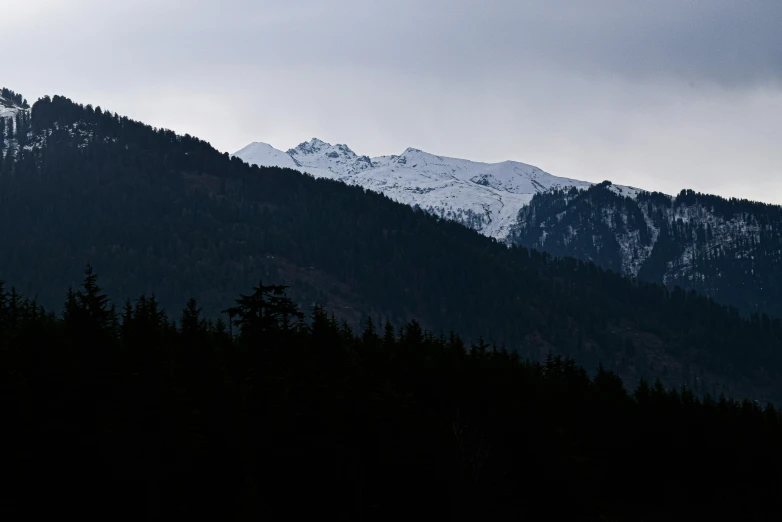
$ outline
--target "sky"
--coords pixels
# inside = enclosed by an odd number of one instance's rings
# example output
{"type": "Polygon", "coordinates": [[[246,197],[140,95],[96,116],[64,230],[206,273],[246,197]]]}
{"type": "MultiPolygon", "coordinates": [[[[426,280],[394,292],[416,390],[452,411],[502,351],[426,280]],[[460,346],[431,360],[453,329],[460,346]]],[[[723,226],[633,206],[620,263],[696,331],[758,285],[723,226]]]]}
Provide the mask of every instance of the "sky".
{"type": "Polygon", "coordinates": [[[41,96],[59,94],[149,123],[204,138],[221,151],[234,152],[256,140],[284,150],[313,137],[350,146],[357,153],[372,156],[400,153],[411,146],[431,153],[488,162],[514,160],[532,164],[552,174],[597,182],[606,181],[674,194],[684,189],[782,204],[782,3],[778,0],[594,0],[590,1],[338,0],[3,0],[0,26],[3,42],[0,83],[25,95],[31,102],[41,96]]]}

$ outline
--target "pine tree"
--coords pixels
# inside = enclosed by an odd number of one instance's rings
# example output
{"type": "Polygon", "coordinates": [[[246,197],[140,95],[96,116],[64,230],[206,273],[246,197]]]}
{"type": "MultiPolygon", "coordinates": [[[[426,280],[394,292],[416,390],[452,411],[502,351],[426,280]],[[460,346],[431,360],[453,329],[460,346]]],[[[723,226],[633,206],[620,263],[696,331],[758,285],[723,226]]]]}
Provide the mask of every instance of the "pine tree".
{"type": "Polygon", "coordinates": [[[89,264],[85,270],[85,276],[82,285],[82,289],[75,294],[75,300],[82,317],[98,330],[102,331],[111,330],[116,323],[116,317],[113,309],[110,305],[109,299],[97,282],[98,276],[89,264]]]}
{"type": "Polygon", "coordinates": [[[389,347],[393,346],[396,342],[396,338],[393,325],[387,319],[384,325],[384,329],[383,342],[384,346],[389,347]]]}
{"type": "Polygon", "coordinates": [[[7,328],[8,318],[9,313],[8,306],[8,297],[5,290],[4,285],[4,281],[0,280],[0,340],[2,339],[4,332],[7,328]]]}
{"type": "Polygon", "coordinates": [[[367,316],[367,318],[364,323],[364,329],[362,335],[362,342],[368,346],[372,346],[379,341],[379,338],[376,330],[371,316],[367,316]]]}
{"type": "Polygon", "coordinates": [[[481,356],[486,354],[487,350],[490,346],[489,344],[485,342],[482,336],[480,336],[477,342],[471,346],[470,354],[474,356],[477,355],[481,356]]]}
{"type": "Polygon", "coordinates": [[[192,336],[199,332],[203,331],[205,328],[204,322],[201,318],[201,310],[194,298],[190,298],[188,301],[186,306],[182,313],[180,320],[181,331],[187,336],[192,336]]]}
{"type": "Polygon", "coordinates": [[[421,344],[424,339],[424,332],[419,322],[415,320],[412,320],[403,331],[401,341],[410,346],[415,346],[421,344]]]}
{"type": "Polygon", "coordinates": [[[291,319],[304,317],[294,302],[284,294],[288,286],[278,285],[263,286],[262,281],[254,290],[252,295],[242,295],[236,300],[237,306],[226,309],[225,313],[238,318],[233,321],[240,329],[242,336],[249,339],[254,338],[261,338],[265,332],[280,329],[287,332],[291,330],[291,319]]]}
{"type": "Polygon", "coordinates": [[[120,328],[121,338],[123,342],[128,343],[132,340],[133,334],[134,309],[130,299],[126,299],[123,307],[123,311],[121,314],[121,321],[120,328]]]}

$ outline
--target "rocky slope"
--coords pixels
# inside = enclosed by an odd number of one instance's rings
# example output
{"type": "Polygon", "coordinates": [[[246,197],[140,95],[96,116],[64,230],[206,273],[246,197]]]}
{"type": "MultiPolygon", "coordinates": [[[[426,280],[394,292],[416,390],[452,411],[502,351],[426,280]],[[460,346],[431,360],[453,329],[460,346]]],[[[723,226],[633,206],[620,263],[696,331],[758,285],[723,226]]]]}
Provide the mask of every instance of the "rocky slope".
{"type": "Polygon", "coordinates": [[[520,213],[508,236],[508,242],[544,250],[559,256],[573,256],[648,281],[697,290],[722,302],[731,304],[748,313],[763,312],[782,317],[782,279],[779,274],[782,267],[782,207],[685,191],[674,197],[658,193],[641,192],[632,197],[618,195],[608,181],[585,190],[554,191],[536,196],[520,213]]]}

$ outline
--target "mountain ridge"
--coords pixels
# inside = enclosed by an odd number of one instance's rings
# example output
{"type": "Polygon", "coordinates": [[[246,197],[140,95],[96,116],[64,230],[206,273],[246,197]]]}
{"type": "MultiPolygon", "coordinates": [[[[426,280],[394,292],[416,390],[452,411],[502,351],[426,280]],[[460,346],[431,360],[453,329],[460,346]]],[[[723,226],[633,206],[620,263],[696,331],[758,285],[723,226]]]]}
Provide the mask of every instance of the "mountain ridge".
{"type": "MultiPolygon", "coordinates": [[[[443,218],[454,220],[498,240],[505,240],[522,207],[528,204],[534,194],[556,188],[575,187],[586,188],[594,183],[554,176],[534,166],[509,160],[496,163],[486,163],[432,154],[413,147],[406,148],[401,154],[371,157],[358,155],[345,144],[332,144],[314,138],[284,152],[264,142],[254,142],[231,155],[251,164],[295,169],[317,177],[334,179],[385,194],[395,200],[419,208],[443,218]]],[[[639,191],[631,187],[620,187],[630,193],[639,191]]]]}
{"type": "MultiPolygon", "coordinates": [[[[572,180],[554,177],[530,165],[510,161],[489,164],[438,156],[409,146],[400,155],[370,157],[357,155],[346,143],[333,145],[315,138],[284,152],[256,141],[241,154],[262,163],[269,163],[381,193],[397,201],[459,223],[505,243],[543,250],[557,256],[572,256],[629,276],[668,286],[693,289],[739,309],[743,314],[764,313],[782,317],[782,305],[777,296],[782,290],[782,282],[776,274],[782,265],[782,207],[685,192],[674,196],[606,183],[562,186],[572,180]],[[540,178],[545,184],[535,185],[540,178]]],[[[6,89],[0,97],[0,131],[3,135],[5,169],[12,173],[16,158],[42,146],[48,136],[33,132],[31,113],[20,96],[6,89]]],[[[72,122],[69,132],[78,134],[85,147],[93,131],[78,122],[72,122]]],[[[36,119],[39,128],[47,119],[45,115],[36,119]]],[[[100,109],[87,108],[100,115],[100,109]]]]}
{"type": "Polygon", "coordinates": [[[745,200],[723,198],[684,190],[674,197],[658,193],[640,193],[635,198],[619,197],[606,182],[584,190],[555,191],[536,195],[527,207],[523,208],[509,236],[509,243],[544,250],[558,256],[572,256],[643,280],[665,284],[669,289],[677,286],[694,290],[736,307],[746,314],[761,313],[782,316],[782,282],[778,275],[782,265],[782,207],[745,200]]]}
{"type": "Polygon", "coordinates": [[[345,144],[332,145],[316,138],[283,152],[267,144],[253,143],[233,155],[252,164],[289,168],[382,193],[397,201],[459,223],[505,243],[544,250],[558,256],[573,256],[629,276],[674,287],[696,289],[746,313],[765,312],[782,317],[782,304],[774,296],[782,287],[774,272],[782,265],[782,220],[777,217],[782,207],[700,194],[685,190],[675,196],[606,182],[594,183],[556,177],[532,165],[510,161],[489,164],[434,155],[409,146],[402,154],[372,158],[357,155],[345,144]]]}

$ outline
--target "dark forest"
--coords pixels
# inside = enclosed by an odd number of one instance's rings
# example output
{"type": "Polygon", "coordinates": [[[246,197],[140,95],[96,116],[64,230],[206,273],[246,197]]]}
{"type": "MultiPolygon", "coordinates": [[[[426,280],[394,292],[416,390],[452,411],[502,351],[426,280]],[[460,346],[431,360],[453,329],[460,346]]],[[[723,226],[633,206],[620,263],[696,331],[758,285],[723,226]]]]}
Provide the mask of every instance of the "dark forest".
{"type": "Polygon", "coordinates": [[[601,369],[593,378],[570,360],[549,356],[543,364],[521,360],[517,354],[482,342],[467,345],[457,334],[432,335],[413,320],[400,329],[366,320],[363,329],[355,332],[318,306],[303,314],[279,286],[260,284],[225,311],[232,324],[204,319],[194,299],[174,318],[163,312],[154,297],[141,297],[115,310],[89,268],[81,288],[67,293],[61,318],[13,292],[0,293],[0,384],[2,391],[5,502],[14,519],[39,519],[48,513],[78,513],[82,517],[118,520],[208,518],[226,520],[323,518],[344,520],[453,519],[520,520],[571,517],[581,520],[709,520],[730,514],[748,520],[777,513],[781,479],[780,417],[775,407],[711,397],[699,401],[687,387],[672,391],[644,381],[630,394],[615,373],[601,369]]]}

